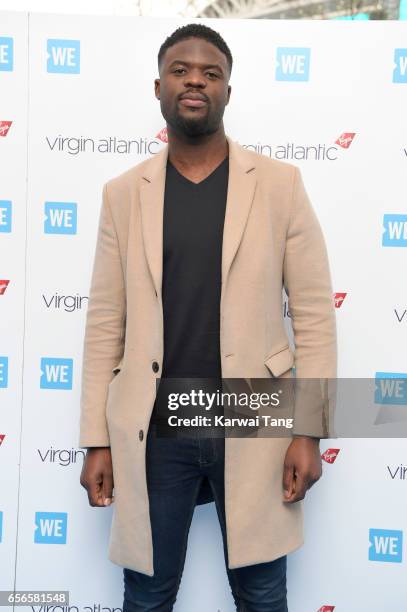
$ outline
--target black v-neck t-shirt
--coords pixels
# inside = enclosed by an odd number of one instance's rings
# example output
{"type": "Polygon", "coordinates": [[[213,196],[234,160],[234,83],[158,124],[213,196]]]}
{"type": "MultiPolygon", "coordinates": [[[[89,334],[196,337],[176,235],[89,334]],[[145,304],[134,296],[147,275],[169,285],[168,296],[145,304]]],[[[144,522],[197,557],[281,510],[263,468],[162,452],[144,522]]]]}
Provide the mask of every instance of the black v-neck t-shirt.
{"type": "Polygon", "coordinates": [[[208,177],[196,184],[183,176],[168,160],[166,174],[163,226],[163,275],[162,290],[164,325],[164,353],[162,377],[177,378],[191,377],[202,378],[221,378],[220,339],[220,309],[222,246],[228,184],[229,160],[227,156],[208,177]]]}

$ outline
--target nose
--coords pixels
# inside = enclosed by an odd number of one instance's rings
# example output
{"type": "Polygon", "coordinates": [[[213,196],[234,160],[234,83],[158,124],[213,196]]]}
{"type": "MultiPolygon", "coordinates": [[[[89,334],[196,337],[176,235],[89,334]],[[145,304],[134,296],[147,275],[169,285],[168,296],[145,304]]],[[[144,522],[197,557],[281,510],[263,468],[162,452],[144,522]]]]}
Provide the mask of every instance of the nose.
{"type": "Polygon", "coordinates": [[[197,87],[202,88],[206,87],[206,81],[201,71],[191,69],[185,77],[184,82],[185,87],[197,87]]]}

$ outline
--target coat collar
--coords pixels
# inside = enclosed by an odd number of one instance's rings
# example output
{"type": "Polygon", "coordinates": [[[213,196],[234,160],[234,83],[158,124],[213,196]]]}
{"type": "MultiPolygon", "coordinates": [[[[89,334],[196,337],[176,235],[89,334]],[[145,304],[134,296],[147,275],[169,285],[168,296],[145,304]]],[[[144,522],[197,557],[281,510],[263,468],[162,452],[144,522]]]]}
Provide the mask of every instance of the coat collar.
{"type": "MultiPolygon", "coordinates": [[[[229,148],[229,178],[223,235],[222,256],[222,294],[225,289],[230,268],[240,244],[253,199],[256,185],[256,176],[254,159],[251,153],[247,152],[242,146],[227,137],[229,148]]],[[[163,254],[163,220],[166,167],[168,156],[168,145],[144,164],[140,194],[143,238],[147,260],[157,295],[161,301],[163,254]]]]}

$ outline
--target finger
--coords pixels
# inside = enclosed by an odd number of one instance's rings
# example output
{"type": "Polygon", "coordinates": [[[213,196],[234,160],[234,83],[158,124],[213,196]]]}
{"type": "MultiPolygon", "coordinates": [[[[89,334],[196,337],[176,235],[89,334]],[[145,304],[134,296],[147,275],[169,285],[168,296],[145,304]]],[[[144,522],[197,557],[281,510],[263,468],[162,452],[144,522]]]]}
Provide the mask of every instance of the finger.
{"type": "Polygon", "coordinates": [[[308,481],[307,477],[303,474],[296,472],[295,477],[295,489],[293,494],[289,501],[294,502],[304,499],[306,491],[308,487],[308,481]]]}
{"type": "Polygon", "coordinates": [[[289,499],[293,493],[294,487],[294,466],[285,463],[283,471],[283,480],[284,498],[289,499]]]}
{"type": "Polygon", "coordinates": [[[113,475],[110,471],[109,473],[105,473],[103,477],[103,484],[102,488],[103,492],[103,502],[105,506],[107,506],[111,504],[113,500],[113,494],[112,496],[113,488],[113,475]]]}
{"type": "Polygon", "coordinates": [[[104,505],[103,501],[102,480],[93,479],[89,482],[88,489],[88,496],[89,502],[91,506],[102,506],[104,505]]]}

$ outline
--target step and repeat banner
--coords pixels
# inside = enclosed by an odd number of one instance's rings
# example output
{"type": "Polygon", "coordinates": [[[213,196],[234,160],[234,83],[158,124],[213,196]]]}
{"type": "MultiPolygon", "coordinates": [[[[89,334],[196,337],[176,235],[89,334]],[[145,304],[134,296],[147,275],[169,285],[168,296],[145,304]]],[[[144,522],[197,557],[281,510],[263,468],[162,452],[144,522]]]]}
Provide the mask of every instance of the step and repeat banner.
{"type": "MultiPolygon", "coordinates": [[[[120,610],[123,602],[122,569],[106,559],[112,508],[91,508],[79,480],[85,451],[78,448],[80,381],[83,335],[103,182],[159,151],[166,141],[164,125],[153,90],[159,45],[183,20],[0,13],[0,571],[0,590],[64,590],[70,593],[69,606],[33,602],[32,612],[46,612],[48,605],[80,612],[120,610]]],[[[379,378],[395,376],[406,381],[397,386],[397,397],[378,397],[375,407],[379,413],[381,403],[407,405],[407,124],[407,24],[400,22],[347,22],[240,20],[204,20],[226,38],[234,57],[231,101],[225,113],[226,133],[249,149],[299,166],[325,235],[331,261],[339,339],[339,377],[379,378]]],[[[378,423],[378,438],[321,440],[324,477],[307,495],[305,506],[305,546],[288,557],[289,612],[405,612],[407,608],[407,446],[404,438],[385,439],[378,423]]],[[[234,608],[225,573],[221,537],[213,503],[196,509],[190,535],[186,564],[175,610],[182,612],[231,612],[234,608]]],[[[290,313],[285,299],[283,315],[290,330],[290,313]]]]}

